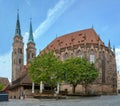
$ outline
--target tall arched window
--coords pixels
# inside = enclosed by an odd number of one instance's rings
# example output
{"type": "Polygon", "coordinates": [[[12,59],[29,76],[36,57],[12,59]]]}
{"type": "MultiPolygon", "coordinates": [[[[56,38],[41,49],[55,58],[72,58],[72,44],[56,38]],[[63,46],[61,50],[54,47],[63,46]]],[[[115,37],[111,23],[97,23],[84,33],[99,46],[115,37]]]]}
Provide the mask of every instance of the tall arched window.
{"type": "Polygon", "coordinates": [[[34,58],[34,53],[32,53],[32,58],[34,58]]]}
{"type": "Polygon", "coordinates": [[[76,55],[78,55],[76,56],[82,58],[83,57],[81,52],[79,51],[81,50],[77,51],[76,55]]]}
{"type": "Polygon", "coordinates": [[[95,61],[95,56],[93,52],[94,51],[91,51],[90,56],[90,63],[94,63],[95,61]]]}
{"type": "Polygon", "coordinates": [[[67,52],[64,54],[63,60],[64,60],[68,59],[69,55],[67,52]]]}
{"type": "Polygon", "coordinates": [[[22,59],[19,59],[19,64],[23,63],[22,62],[22,59]]]}

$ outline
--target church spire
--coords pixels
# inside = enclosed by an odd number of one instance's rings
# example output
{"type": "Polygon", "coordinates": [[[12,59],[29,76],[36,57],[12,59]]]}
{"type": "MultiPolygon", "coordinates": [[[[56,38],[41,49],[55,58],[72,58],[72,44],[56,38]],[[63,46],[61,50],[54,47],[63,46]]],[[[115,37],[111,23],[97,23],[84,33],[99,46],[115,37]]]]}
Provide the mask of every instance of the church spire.
{"type": "Polygon", "coordinates": [[[30,42],[34,43],[33,33],[32,29],[32,25],[31,18],[30,19],[30,26],[29,35],[28,44],[30,42]]]}
{"type": "Polygon", "coordinates": [[[33,59],[36,55],[36,50],[33,36],[32,25],[31,19],[30,18],[30,23],[29,36],[26,50],[26,56],[27,54],[26,58],[27,56],[27,64],[29,64],[33,59]]]}
{"type": "Polygon", "coordinates": [[[115,46],[113,46],[113,51],[115,55],[115,46]]]}
{"type": "Polygon", "coordinates": [[[110,39],[108,43],[108,48],[111,49],[110,39]]]}
{"type": "Polygon", "coordinates": [[[15,36],[18,35],[16,36],[21,36],[21,31],[20,27],[19,14],[19,10],[17,10],[17,16],[16,27],[15,32],[15,36]]]}

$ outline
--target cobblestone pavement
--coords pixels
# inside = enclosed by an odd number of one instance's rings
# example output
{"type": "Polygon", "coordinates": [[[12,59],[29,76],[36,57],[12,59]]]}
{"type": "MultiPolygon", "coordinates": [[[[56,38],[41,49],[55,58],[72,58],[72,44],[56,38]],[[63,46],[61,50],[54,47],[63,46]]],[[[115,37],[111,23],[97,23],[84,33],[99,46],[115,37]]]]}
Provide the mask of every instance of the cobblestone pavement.
{"type": "Polygon", "coordinates": [[[33,99],[17,100],[12,100],[12,99],[7,102],[0,102],[0,106],[120,106],[120,95],[114,95],[112,96],[108,96],[92,97],[81,97],[73,98],[63,99],[65,100],[61,99],[57,100],[53,99],[33,99]]]}

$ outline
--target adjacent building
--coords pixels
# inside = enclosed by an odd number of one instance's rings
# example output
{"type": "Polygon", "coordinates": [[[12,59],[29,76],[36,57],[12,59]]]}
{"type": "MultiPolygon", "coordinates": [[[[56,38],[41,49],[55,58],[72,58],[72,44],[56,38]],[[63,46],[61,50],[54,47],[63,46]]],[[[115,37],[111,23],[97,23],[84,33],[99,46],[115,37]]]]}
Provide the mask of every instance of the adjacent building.
{"type": "Polygon", "coordinates": [[[117,76],[117,90],[119,94],[120,92],[120,73],[118,71],[117,76]]]}

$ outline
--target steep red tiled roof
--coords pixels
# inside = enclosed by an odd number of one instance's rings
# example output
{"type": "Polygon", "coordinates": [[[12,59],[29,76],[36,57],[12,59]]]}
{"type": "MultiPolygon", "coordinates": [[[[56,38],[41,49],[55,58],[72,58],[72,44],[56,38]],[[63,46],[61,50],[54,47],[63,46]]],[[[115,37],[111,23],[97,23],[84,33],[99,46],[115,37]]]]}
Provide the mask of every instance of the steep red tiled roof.
{"type": "Polygon", "coordinates": [[[100,45],[104,45],[104,44],[97,34],[94,30],[95,29],[91,28],[89,29],[81,30],[76,32],[70,33],[59,37],[52,41],[44,50],[55,50],[59,48],[61,48],[68,47],[73,45],[84,44],[84,43],[89,44],[98,44],[99,42],[100,45]]]}
{"type": "Polygon", "coordinates": [[[29,64],[28,64],[24,66],[24,70],[22,72],[22,76],[20,77],[24,76],[22,80],[21,79],[21,84],[23,84],[28,83],[26,84],[31,83],[31,80],[28,74],[28,72],[29,64]]]}
{"type": "Polygon", "coordinates": [[[22,79],[21,84],[31,84],[32,82],[30,78],[28,72],[25,77],[22,79]]]}

